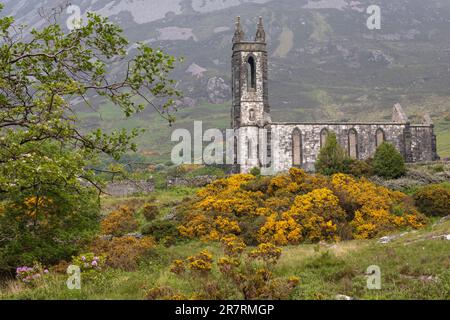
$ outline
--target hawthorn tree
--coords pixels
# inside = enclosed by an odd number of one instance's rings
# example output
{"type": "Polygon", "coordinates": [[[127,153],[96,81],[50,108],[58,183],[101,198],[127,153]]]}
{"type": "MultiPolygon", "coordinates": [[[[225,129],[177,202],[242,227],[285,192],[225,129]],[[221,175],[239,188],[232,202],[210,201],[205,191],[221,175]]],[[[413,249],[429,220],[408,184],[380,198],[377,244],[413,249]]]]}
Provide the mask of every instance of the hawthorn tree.
{"type": "MultiPolygon", "coordinates": [[[[90,225],[78,222],[85,210],[89,220],[96,216],[90,211],[79,208],[79,203],[91,203],[87,201],[77,201],[75,196],[88,198],[93,186],[102,191],[91,165],[102,153],[118,159],[129,150],[137,150],[133,140],[140,132],[137,128],[129,131],[121,129],[106,133],[100,128],[90,131],[81,129],[74,102],[84,101],[87,106],[95,95],[123,111],[126,117],[142,111],[147,106],[151,106],[169,123],[173,122],[173,99],[181,95],[170,76],[176,61],[174,57],[144,44],[130,45],[119,27],[94,13],[88,13],[85,23],[77,29],[66,31],[56,22],[49,22],[39,30],[16,24],[12,16],[0,17],[0,220],[0,269],[3,255],[12,254],[9,249],[26,251],[31,249],[18,244],[26,236],[28,246],[40,236],[46,237],[42,243],[71,243],[76,238],[66,235],[70,224],[77,221],[78,225],[90,225]],[[57,221],[51,218],[52,214],[58,215],[57,221]],[[47,232],[40,233],[45,227],[47,232]]],[[[74,228],[73,233],[80,233],[80,229],[74,228]]],[[[22,261],[17,258],[7,261],[22,261]]]]}

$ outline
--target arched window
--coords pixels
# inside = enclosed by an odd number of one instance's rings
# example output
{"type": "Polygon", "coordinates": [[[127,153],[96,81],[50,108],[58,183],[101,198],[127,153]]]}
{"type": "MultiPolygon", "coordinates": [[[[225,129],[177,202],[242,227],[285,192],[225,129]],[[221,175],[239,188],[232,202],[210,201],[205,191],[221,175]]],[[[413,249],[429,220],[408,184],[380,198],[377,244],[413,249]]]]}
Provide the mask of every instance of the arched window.
{"type": "Polygon", "coordinates": [[[255,121],[255,113],[254,109],[250,109],[249,112],[249,120],[251,121],[255,121]]]}
{"type": "Polygon", "coordinates": [[[382,144],[385,140],[385,135],[384,131],[380,128],[378,130],[377,128],[376,135],[376,145],[377,147],[382,144]]]}
{"type": "Polygon", "coordinates": [[[325,146],[327,138],[329,132],[328,129],[324,128],[324,130],[323,128],[320,134],[320,146],[321,148],[325,146]]]}
{"type": "Polygon", "coordinates": [[[233,161],[236,166],[238,163],[238,140],[236,136],[234,138],[234,146],[233,144],[234,152],[234,157],[233,161]]]}
{"type": "Polygon", "coordinates": [[[272,133],[270,128],[267,129],[266,143],[267,141],[266,152],[265,166],[268,168],[271,166],[272,156],[272,133]]]}
{"type": "Polygon", "coordinates": [[[350,157],[356,159],[358,158],[358,150],[357,133],[355,129],[350,129],[348,135],[348,152],[350,157]]]}
{"type": "Polygon", "coordinates": [[[256,65],[255,60],[253,56],[250,56],[247,61],[247,86],[248,90],[255,90],[256,88],[256,65]]]}
{"type": "Polygon", "coordinates": [[[300,166],[302,163],[302,136],[300,130],[297,128],[295,128],[292,135],[292,149],[293,165],[296,166],[300,166]]]}
{"type": "Polygon", "coordinates": [[[252,143],[250,138],[248,138],[247,141],[247,159],[251,160],[253,156],[252,147],[252,143]]]}

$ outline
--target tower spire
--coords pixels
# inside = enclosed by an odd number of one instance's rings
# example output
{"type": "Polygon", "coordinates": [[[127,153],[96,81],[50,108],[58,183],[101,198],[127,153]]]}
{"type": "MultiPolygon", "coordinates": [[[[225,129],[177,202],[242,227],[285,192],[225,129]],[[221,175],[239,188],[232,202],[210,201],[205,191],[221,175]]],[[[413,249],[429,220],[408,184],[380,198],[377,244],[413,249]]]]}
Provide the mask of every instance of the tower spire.
{"type": "Polygon", "coordinates": [[[256,42],[265,42],[265,38],[266,36],[263,24],[263,19],[260,15],[255,39],[256,42]]]}
{"type": "Polygon", "coordinates": [[[241,20],[239,15],[236,20],[235,27],[235,33],[233,39],[233,43],[237,43],[242,41],[244,38],[245,34],[243,30],[241,24],[241,20]]]}

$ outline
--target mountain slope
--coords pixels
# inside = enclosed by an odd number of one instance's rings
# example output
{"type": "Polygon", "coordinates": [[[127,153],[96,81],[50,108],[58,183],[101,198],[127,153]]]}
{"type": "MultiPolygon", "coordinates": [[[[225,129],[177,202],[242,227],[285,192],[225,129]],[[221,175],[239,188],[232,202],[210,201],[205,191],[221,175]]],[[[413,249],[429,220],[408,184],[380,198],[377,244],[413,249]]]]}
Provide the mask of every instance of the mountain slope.
{"type": "MultiPolygon", "coordinates": [[[[122,25],[127,36],[134,41],[145,41],[174,55],[184,57],[184,63],[180,64],[174,74],[186,98],[180,101],[179,121],[177,125],[190,128],[193,120],[203,120],[205,127],[212,126],[227,127],[229,122],[230,72],[231,41],[235,16],[241,15],[248,39],[254,36],[257,16],[264,16],[270,54],[270,100],[275,120],[296,120],[300,121],[333,119],[346,120],[389,120],[392,104],[400,102],[413,121],[420,121],[424,112],[430,112],[435,122],[438,135],[438,150],[441,156],[450,156],[450,33],[450,2],[443,0],[420,1],[416,0],[378,0],[382,14],[381,30],[368,30],[366,9],[373,1],[327,0],[180,0],[153,1],[133,0],[83,0],[70,2],[80,6],[82,13],[91,10],[110,16],[112,20],[122,25]]],[[[170,147],[170,131],[149,111],[122,125],[147,127],[151,130],[141,141],[142,152],[156,160],[168,159],[170,147]]],[[[51,8],[63,2],[57,0],[36,2],[7,0],[4,14],[15,14],[21,22],[36,27],[41,25],[42,17],[51,12],[51,8]]],[[[83,114],[87,126],[107,125],[121,117],[106,106],[99,106],[99,112],[83,114]]],[[[64,11],[61,15],[62,24],[69,15],[64,11]]]]}

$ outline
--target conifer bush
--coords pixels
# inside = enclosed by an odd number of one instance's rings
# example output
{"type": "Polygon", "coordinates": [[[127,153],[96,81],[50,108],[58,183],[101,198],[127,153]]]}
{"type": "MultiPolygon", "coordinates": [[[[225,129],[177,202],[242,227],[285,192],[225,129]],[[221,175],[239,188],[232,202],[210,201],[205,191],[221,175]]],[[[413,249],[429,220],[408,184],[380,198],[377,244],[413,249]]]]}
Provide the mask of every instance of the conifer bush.
{"type": "Polygon", "coordinates": [[[326,175],[331,175],[336,173],[343,172],[344,168],[344,162],[347,158],[346,155],[345,150],[341,147],[337,141],[337,136],[333,133],[328,133],[325,145],[321,149],[318,156],[315,166],[317,172],[326,175]]]}
{"type": "Polygon", "coordinates": [[[377,149],[374,156],[373,163],[373,168],[375,175],[388,179],[393,179],[398,178],[402,176],[406,173],[406,168],[404,160],[402,155],[396,149],[391,143],[383,142],[377,149]]]}

